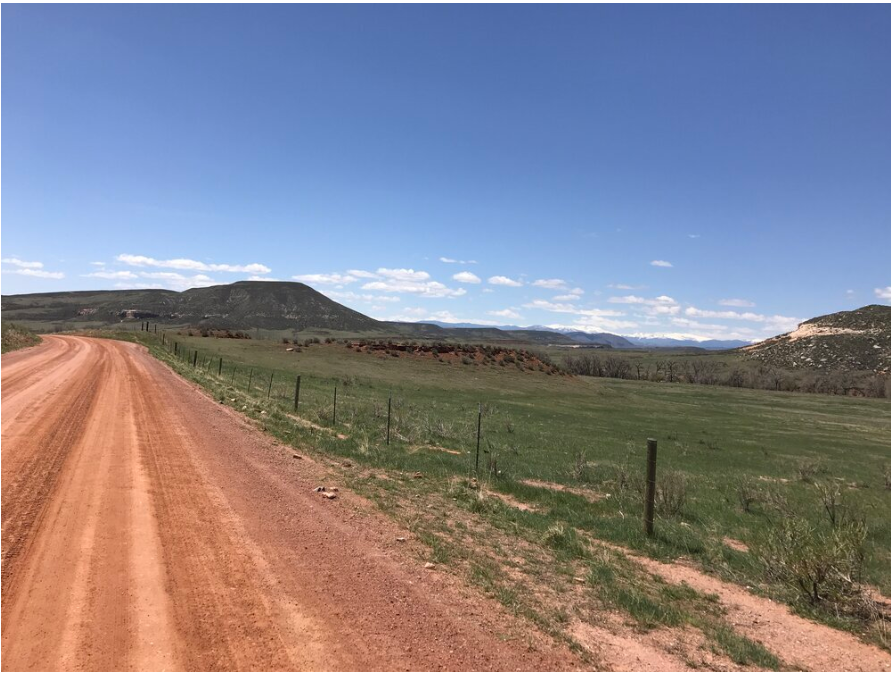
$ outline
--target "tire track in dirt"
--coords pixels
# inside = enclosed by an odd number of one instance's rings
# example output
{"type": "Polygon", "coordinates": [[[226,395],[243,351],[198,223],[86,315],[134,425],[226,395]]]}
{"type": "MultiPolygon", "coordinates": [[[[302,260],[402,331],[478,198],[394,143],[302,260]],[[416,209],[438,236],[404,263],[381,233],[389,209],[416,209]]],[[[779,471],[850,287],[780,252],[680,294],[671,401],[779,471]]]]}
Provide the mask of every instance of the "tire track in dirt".
{"type": "Polygon", "coordinates": [[[4,598],[8,598],[19,567],[19,558],[31,543],[33,533],[38,529],[49,499],[59,478],[72,446],[82,434],[84,420],[90,415],[104,370],[98,362],[91,358],[83,361],[72,377],[80,373],[83,368],[89,370],[82,378],[80,386],[66,388],[36,419],[33,414],[20,433],[12,433],[12,428],[18,420],[4,404],[2,435],[2,590],[4,598]]]}

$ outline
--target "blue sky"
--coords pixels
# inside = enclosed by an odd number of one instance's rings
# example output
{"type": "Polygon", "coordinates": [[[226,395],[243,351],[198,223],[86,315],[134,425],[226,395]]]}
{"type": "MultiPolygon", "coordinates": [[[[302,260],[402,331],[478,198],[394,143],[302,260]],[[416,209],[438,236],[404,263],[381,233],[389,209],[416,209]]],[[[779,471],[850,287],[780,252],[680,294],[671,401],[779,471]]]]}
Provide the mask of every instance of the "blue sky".
{"type": "Polygon", "coordinates": [[[891,6],[147,6],[3,5],[2,10],[2,293],[129,287],[183,288],[260,277],[304,282],[374,317],[571,326],[626,334],[756,339],[788,330],[800,319],[891,299],[891,6]]]}

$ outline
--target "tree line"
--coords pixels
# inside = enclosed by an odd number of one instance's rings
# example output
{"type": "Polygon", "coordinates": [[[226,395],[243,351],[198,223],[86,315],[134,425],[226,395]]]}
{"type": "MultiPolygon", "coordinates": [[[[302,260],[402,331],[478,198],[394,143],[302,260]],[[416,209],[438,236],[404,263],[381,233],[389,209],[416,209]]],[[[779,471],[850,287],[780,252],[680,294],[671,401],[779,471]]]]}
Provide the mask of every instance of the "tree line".
{"type": "Polygon", "coordinates": [[[632,360],[618,355],[604,355],[584,353],[566,355],[562,369],[574,375],[646,381],[695,384],[794,392],[858,396],[878,398],[891,398],[891,380],[886,375],[835,370],[825,372],[784,370],[763,362],[730,364],[709,357],[697,358],[681,358],[668,357],[651,361],[632,360]]]}

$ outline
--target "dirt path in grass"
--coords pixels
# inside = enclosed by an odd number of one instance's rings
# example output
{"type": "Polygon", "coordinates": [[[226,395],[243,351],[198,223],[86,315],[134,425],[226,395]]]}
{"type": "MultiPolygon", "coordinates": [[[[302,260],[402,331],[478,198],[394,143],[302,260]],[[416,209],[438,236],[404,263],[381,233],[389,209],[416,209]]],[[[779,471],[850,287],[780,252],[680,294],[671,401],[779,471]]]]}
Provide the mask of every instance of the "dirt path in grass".
{"type": "Polygon", "coordinates": [[[891,671],[891,655],[877,647],[864,643],[851,634],[828,627],[796,615],[786,606],[748,592],[745,588],[716,579],[691,566],[681,562],[669,564],[633,554],[625,548],[618,548],[649,571],[672,583],[685,583],[700,592],[717,595],[726,612],[726,618],[738,633],[760,643],[786,663],[813,671],[891,671]]]}
{"type": "Polygon", "coordinates": [[[51,335],[39,347],[2,357],[2,649],[4,670],[320,670],[506,670],[575,669],[583,666],[573,654],[457,583],[400,548],[399,530],[344,489],[331,501],[312,490],[331,479],[325,468],[293,454],[181,379],[135,344],[51,335]]]}

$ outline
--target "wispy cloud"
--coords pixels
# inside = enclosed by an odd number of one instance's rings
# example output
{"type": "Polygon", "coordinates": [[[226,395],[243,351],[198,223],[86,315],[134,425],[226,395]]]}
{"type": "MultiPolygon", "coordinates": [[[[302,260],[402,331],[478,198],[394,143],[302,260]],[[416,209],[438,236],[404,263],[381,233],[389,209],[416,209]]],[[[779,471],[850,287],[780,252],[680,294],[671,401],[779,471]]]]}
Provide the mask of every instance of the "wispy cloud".
{"type": "Polygon", "coordinates": [[[136,273],[124,270],[122,271],[97,271],[82,275],[82,276],[86,277],[106,279],[135,279],[139,277],[136,273]]]}
{"type": "Polygon", "coordinates": [[[18,258],[12,257],[14,258],[3,258],[1,263],[9,264],[19,268],[34,269],[40,269],[44,266],[42,262],[34,261],[24,261],[18,258]]]}
{"type": "Polygon", "coordinates": [[[401,302],[401,298],[397,296],[377,295],[366,293],[357,293],[350,291],[345,291],[327,290],[322,293],[334,299],[349,301],[376,302],[395,303],[401,302]]]}
{"type": "Polygon", "coordinates": [[[511,309],[507,308],[506,309],[489,311],[487,313],[490,315],[504,318],[517,319],[522,319],[522,316],[517,312],[511,309]]]}
{"type": "Polygon", "coordinates": [[[462,260],[445,257],[440,257],[439,260],[444,263],[451,264],[477,264],[477,260],[462,260]]]}
{"type": "Polygon", "coordinates": [[[891,286],[888,286],[884,288],[875,288],[874,291],[877,298],[884,300],[891,303],[891,286]]]}
{"type": "Polygon", "coordinates": [[[504,276],[496,275],[488,278],[488,283],[492,285],[504,286],[509,287],[519,287],[523,285],[521,281],[512,279],[508,277],[504,276]]]}
{"type": "Polygon", "coordinates": [[[1,273],[8,274],[14,274],[27,277],[49,279],[61,279],[65,277],[64,272],[55,272],[44,270],[44,266],[42,262],[36,261],[26,261],[16,257],[2,258],[3,265],[10,265],[14,268],[4,267],[1,273]]]}
{"type": "Polygon", "coordinates": [[[755,303],[749,300],[743,299],[734,299],[722,299],[718,301],[718,304],[722,306],[749,308],[754,307],[755,303]]]}
{"type": "Polygon", "coordinates": [[[316,285],[343,285],[355,282],[359,279],[351,274],[329,273],[322,273],[318,274],[311,274],[295,275],[291,277],[294,280],[304,283],[316,285]]]}
{"type": "Polygon", "coordinates": [[[645,285],[634,285],[618,283],[619,284],[610,284],[606,287],[613,289],[622,290],[643,290],[648,287],[645,285]]]}
{"type": "Polygon", "coordinates": [[[706,318],[745,321],[763,324],[764,328],[769,331],[786,332],[794,329],[804,319],[780,315],[765,315],[752,312],[739,312],[730,310],[718,311],[700,309],[690,306],[684,310],[684,315],[695,318],[706,318]]]}
{"type": "Polygon", "coordinates": [[[558,295],[553,297],[552,300],[556,302],[576,301],[580,299],[580,296],[575,294],[565,294],[563,295],[558,295]]]}
{"type": "Polygon", "coordinates": [[[61,279],[65,277],[64,272],[52,272],[40,269],[28,268],[17,268],[15,269],[3,269],[2,272],[8,274],[15,274],[23,276],[48,279],[61,279]]]}
{"type": "Polygon", "coordinates": [[[473,273],[467,271],[463,271],[453,275],[452,279],[461,283],[476,284],[481,283],[481,279],[473,273]]]}
{"type": "Polygon", "coordinates": [[[646,298],[633,295],[610,297],[607,302],[618,304],[637,305],[641,307],[644,313],[651,316],[664,315],[675,315],[679,313],[681,308],[674,298],[666,295],[662,295],[654,298],[646,298]]]}
{"type": "Polygon", "coordinates": [[[131,266],[143,267],[147,266],[192,271],[203,271],[266,274],[272,270],[268,267],[260,263],[240,264],[227,264],[207,263],[185,258],[162,260],[140,255],[121,254],[116,257],[118,261],[131,266]]]}
{"type": "Polygon", "coordinates": [[[347,270],[347,274],[354,277],[359,278],[379,278],[379,276],[373,272],[366,271],[362,270],[352,270],[347,270]]]}
{"type": "Polygon", "coordinates": [[[401,268],[397,269],[379,268],[376,273],[382,277],[402,281],[425,281],[430,278],[430,274],[425,271],[417,271],[413,269],[407,269],[401,268]]]}
{"type": "Polygon", "coordinates": [[[618,317],[626,315],[623,312],[611,309],[589,308],[581,308],[575,305],[563,303],[557,303],[544,300],[534,300],[523,305],[524,308],[539,309],[559,313],[567,313],[581,316],[601,318],[606,317],[618,317]]]}
{"type": "Polygon", "coordinates": [[[664,260],[654,260],[650,262],[651,267],[652,266],[665,268],[669,268],[673,267],[672,263],[664,260]]]}
{"type": "Polygon", "coordinates": [[[693,239],[697,239],[701,237],[701,235],[699,234],[687,234],[688,238],[693,239]]]}
{"type": "Polygon", "coordinates": [[[532,283],[533,286],[545,288],[550,289],[562,289],[566,287],[566,282],[562,279],[553,278],[555,279],[538,279],[532,283]]]}
{"type": "Polygon", "coordinates": [[[437,281],[419,281],[390,278],[366,283],[362,286],[362,290],[396,293],[406,293],[413,294],[423,297],[437,298],[450,297],[459,297],[467,293],[464,288],[452,289],[437,281]]]}

